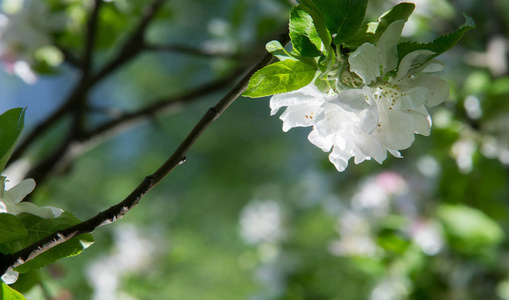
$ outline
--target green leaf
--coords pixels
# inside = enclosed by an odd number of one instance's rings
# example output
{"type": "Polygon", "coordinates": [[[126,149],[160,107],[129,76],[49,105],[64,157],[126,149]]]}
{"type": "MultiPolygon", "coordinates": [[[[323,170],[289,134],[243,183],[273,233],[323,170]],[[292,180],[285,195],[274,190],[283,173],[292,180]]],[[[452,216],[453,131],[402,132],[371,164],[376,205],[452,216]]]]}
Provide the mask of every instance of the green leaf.
{"type": "Polygon", "coordinates": [[[316,69],[300,61],[287,59],[267,66],[257,72],[251,77],[248,88],[244,93],[243,96],[255,98],[267,96],[275,94],[283,93],[299,89],[309,84],[313,79],[316,73],[316,69]]]}
{"type": "Polygon", "coordinates": [[[344,43],[347,47],[352,48],[356,48],[366,42],[369,42],[373,44],[376,44],[381,36],[389,26],[391,24],[399,20],[403,20],[407,21],[409,17],[413,12],[416,6],[412,3],[400,3],[390,9],[384,13],[379,17],[378,22],[372,22],[364,24],[351,38],[344,43]]]}
{"type": "Polygon", "coordinates": [[[326,48],[325,50],[329,53],[330,46],[332,42],[332,38],[330,33],[327,27],[326,22],[324,18],[324,15],[320,9],[315,3],[314,1],[310,0],[300,0],[301,8],[310,15],[312,16],[314,25],[317,32],[319,36],[326,48]]]}
{"type": "Polygon", "coordinates": [[[299,54],[305,57],[313,57],[320,56],[321,52],[320,50],[322,43],[317,31],[313,22],[313,18],[299,6],[295,6],[292,10],[290,14],[289,34],[291,39],[294,51],[299,54]]]}
{"type": "Polygon", "coordinates": [[[21,294],[15,290],[13,289],[3,282],[1,282],[0,289],[0,299],[5,300],[26,300],[26,298],[21,294]]]}
{"type": "Polygon", "coordinates": [[[13,151],[17,140],[22,132],[24,124],[24,116],[26,108],[14,108],[3,113],[0,117],[0,172],[3,170],[13,151]]]}
{"type": "Polygon", "coordinates": [[[463,36],[466,32],[476,27],[475,23],[472,18],[464,14],[466,21],[460,28],[453,32],[446,35],[441,36],[431,42],[427,43],[406,42],[398,44],[398,50],[399,62],[406,55],[411,52],[418,50],[425,49],[435,52],[434,55],[429,57],[428,60],[429,60],[443,53],[453,47],[463,36]]]}
{"type": "Polygon", "coordinates": [[[400,3],[392,8],[381,15],[379,19],[377,29],[376,27],[375,35],[381,36],[385,31],[392,23],[400,20],[404,20],[406,22],[415,9],[415,4],[411,3],[400,3]]]}
{"type": "MultiPolygon", "coordinates": [[[[337,34],[334,40],[335,44],[338,44],[352,36],[358,29],[361,25],[364,18],[367,5],[367,0],[315,0],[311,2],[310,0],[304,0],[300,3],[305,7],[314,11],[318,10],[323,19],[328,30],[332,34],[337,34]]],[[[313,17],[315,19],[314,15],[310,13],[313,17]]]]}
{"type": "Polygon", "coordinates": [[[470,254],[482,252],[484,248],[493,246],[502,242],[504,237],[504,233],[500,226],[493,220],[481,211],[473,208],[462,205],[444,205],[439,206],[437,211],[438,215],[442,222],[444,228],[451,240],[451,245],[460,252],[470,254]]]}
{"type": "MultiPolygon", "coordinates": [[[[88,234],[84,234],[71,239],[48,250],[37,256],[33,259],[15,268],[17,272],[24,273],[34,269],[38,269],[57,260],[68,257],[77,255],[80,253],[94,242],[92,235],[88,234]]],[[[25,247],[44,238],[56,231],[64,229],[79,223],[81,221],[67,212],[65,212],[57,218],[48,219],[44,219],[34,215],[25,213],[19,215],[21,220],[29,234],[29,238],[23,241],[21,246],[25,247]]]]}
{"type": "Polygon", "coordinates": [[[28,232],[23,225],[18,217],[12,214],[6,213],[0,213],[0,244],[7,244],[21,240],[28,237],[28,232]]]}
{"type": "Polygon", "coordinates": [[[279,41],[275,40],[271,41],[266,44],[266,50],[270,53],[275,56],[281,61],[288,59],[294,59],[291,54],[286,51],[279,41]]]}

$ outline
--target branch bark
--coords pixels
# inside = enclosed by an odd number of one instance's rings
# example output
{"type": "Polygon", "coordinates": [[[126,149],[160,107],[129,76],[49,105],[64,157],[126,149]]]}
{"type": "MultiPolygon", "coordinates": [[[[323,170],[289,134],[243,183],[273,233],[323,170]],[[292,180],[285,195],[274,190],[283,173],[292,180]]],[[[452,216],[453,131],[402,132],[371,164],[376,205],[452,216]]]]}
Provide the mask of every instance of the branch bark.
{"type": "MultiPolygon", "coordinates": [[[[0,255],[0,274],[4,274],[9,267],[16,267],[59,244],[79,235],[92,232],[99,226],[113,222],[121,218],[135,206],[136,206],[144,195],[154,187],[177,166],[184,162],[186,154],[196,141],[211,124],[244,92],[252,75],[258,70],[270,63],[272,59],[272,55],[267,53],[262,58],[215,106],[208,109],[203,116],[180,145],[169,158],[152,174],[148,176],[122,201],[116,205],[111,207],[88,220],[66,229],[53,233],[45,238],[15,253],[6,255],[0,255]]],[[[286,44],[290,40],[287,33],[278,38],[282,45],[286,44]]]]}

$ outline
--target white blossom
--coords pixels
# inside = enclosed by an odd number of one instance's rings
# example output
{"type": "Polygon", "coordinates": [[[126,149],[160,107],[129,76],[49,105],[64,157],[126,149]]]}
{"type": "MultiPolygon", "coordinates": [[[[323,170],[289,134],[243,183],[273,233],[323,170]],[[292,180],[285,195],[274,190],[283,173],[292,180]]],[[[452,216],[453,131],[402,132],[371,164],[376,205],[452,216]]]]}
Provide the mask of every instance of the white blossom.
{"type": "Polygon", "coordinates": [[[410,147],[414,140],[414,134],[430,135],[431,119],[426,107],[436,106],[446,100],[449,94],[449,84],[443,80],[428,74],[443,69],[443,63],[430,58],[436,53],[429,50],[419,50],[408,53],[398,64],[397,46],[404,24],[404,20],[393,22],[382,35],[376,45],[366,42],[348,56],[348,63],[350,70],[350,78],[359,77],[358,82],[325,93],[318,90],[313,83],[299,90],[273,96],[270,102],[271,114],[275,114],[282,106],[287,108],[280,117],[283,121],[283,128],[285,132],[294,127],[314,127],[308,137],[311,143],[325,151],[331,151],[329,158],[339,172],[345,170],[351,157],[358,163],[372,158],[381,164],[387,158],[387,151],[396,157],[401,157],[399,151],[410,147]]]}
{"type": "Polygon", "coordinates": [[[16,215],[22,213],[28,213],[47,219],[60,216],[63,211],[58,208],[49,206],[45,207],[41,207],[29,202],[21,202],[26,196],[32,192],[35,187],[35,181],[32,179],[26,179],[22,181],[15,186],[8,190],[4,190],[5,178],[6,177],[0,176],[0,213],[8,213],[16,215]]]}

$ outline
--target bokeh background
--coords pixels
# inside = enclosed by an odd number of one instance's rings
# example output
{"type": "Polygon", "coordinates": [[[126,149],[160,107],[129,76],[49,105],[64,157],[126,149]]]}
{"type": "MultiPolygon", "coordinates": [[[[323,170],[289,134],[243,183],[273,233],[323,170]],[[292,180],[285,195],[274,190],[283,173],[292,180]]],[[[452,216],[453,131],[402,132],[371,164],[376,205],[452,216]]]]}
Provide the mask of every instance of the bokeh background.
{"type": "MultiPolygon", "coordinates": [[[[187,155],[187,162],[176,169],[123,219],[95,231],[96,243],[77,257],[68,258],[39,271],[23,275],[14,286],[31,299],[220,299],[325,299],[352,300],[445,299],[450,300],[509,299],[509,178],[509,77],[508,72],[509,2],[505,0],[418,0],[415,11],[405,27],[404,37],[424,42],[455,29],[464,22],[463,11],[475,20],[478,28],[469,32],[456,47],[439,57],[448,67],[440,75],[452,85],[449,101],[431,110],[433,125],[431,137],[417,136],[412,148],[402,151],[404,159],[388,158],[382,166],[371,160],[355,166],[352,161],[346,171],[339,174],[322,151],[306,141],[309,128],[297,128],[283,134],[281,120],[269,116],[268,99],[239,98],[205,133],[187,155]]],[[[284,0],[167,0],[147,30],[148,43],[177,46],[180,50],[147,50],[95,86],[88,95],[91,103],[87,126],[92,127],[159,101],[186,93],[256,62],[266,41],[285,30],[292,3],[284,0]]],[[[123,199],[147,175],[153,172],[176,148],[205,111],[222,97],[235,80],[223,88],[153,115],[83,149],[62,168],[56,168],[33,192],[34,204],[58,206],[84,220],[123,199]]],[[[93,1],[63,0],[27,1],[44,3],[48,8],[26,16],[25,21],[48,33],[49,42],[33,43],[32,55],[17,57],[32,67],[14,66],[5,49],[12,39],[0,38],[3,66],[0,76],[0,111],[27,106],[25,136],[60,106],[79,79],[78,69],[61,54],[64,48],[77,55],[83,52],[85,24],[93,1]]],[[[113,0],[104,3],[100,11],[94,65],[98,67],[114,55],[150,1],[113,0]]],[[[21,177],[66,137],[69,119],[62,118],[7,171],[11,178],[21,177]]],[[[370,0],[367,17],[370,22],[399,1],[370,0]]],[[[3,0],[1,26],[19,10],[21,1],[3,0]]],[[[17,37],[34,41],[37,35],[19,25],[17,37]]]]}

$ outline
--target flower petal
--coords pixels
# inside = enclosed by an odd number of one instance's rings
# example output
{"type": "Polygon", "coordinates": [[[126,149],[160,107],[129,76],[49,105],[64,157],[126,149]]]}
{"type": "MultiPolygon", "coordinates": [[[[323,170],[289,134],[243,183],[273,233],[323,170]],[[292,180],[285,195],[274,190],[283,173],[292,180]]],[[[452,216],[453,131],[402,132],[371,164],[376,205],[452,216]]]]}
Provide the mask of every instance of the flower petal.
{"type": "Polygon", "coordinates": [[[26,179],[22,181],[12,188],[5,192],[4,196],[9,196],[14,203],[18,203],[19,202],[25,197],[33,191],[36,185],[34,180],[30,178],[31,179],[26,179]]]}
{"type": "Polygon", "coordinates": [[[310,84],[298,90],[286,93],[281,94],[277,94],[272,97],[270,101],[271,115],[276,114],[278,110],[282,107],[286,106],[290,106],[306,104],[320,104],[325,101],[324,95],[312,84],[310,84]]]}
{"type": "Polygon", "coordinates": [[[334,141],[334,135],[323,137],[318,134],[316,130],[312,130],[308,136],[308,140],[313,144],[321,149],[325,152],[329,152],[331,149],[333,145],[334,141]]]}
{"type": "Polygon", "coordinates": [[[409,72],[423,65],[426,59],[432,56],[435,52],[428,50],[416,50],[405,55],[399,64],[398,69],[397,76],[396,74],[395,80],[400,80],[408,75],[415,73],[415,72],[411,73],[409,72]]]}
{"type": "Polygon", "coordinates": [[[315,122],[320,106],[318,105],[296,105],[287,107],[283,114],[279,118],[283,121],[283,131],[286,132],[294,127],[303,127],[312,126],[315,122]]]}
{"type": "Polygon", "coordinates": [[[361,77],[365,84],[369,84],[377,79],[376,78],[381,76],[380,66],[383,64],[382,55],[377,47],[370,43],[364,43],[355,51],[349,55],[348,61],[350,65],[350,70],[355,73],[360,77],[361,77]]]}
{"type": "Polygon", "coordinates": [[[420,86],[424,87],[428,89],[428,93],[426,97],[425,104],[430,107],[432,107],[442,103],[448,98],[450,90],[450,86],[448,82],[439,78],[429,75],[421,75],[412,80],[412,84],[415,86],[420,86]]]}
{"type": "Polygon", "coordinates": [[[339,94],[334,96],[327,99],[328,102],[334,103],[340,106],[344,109],[351,112],[357,112],[368,108],[371,106],[367,102],[367,97],[364,92],[360,89],[351,89],[343,91],[339,94]]]}
{"type": "Polygon", "coordinates": [[[404,20],[399,20],[390,24],[384,32],[380,38],[377,44],[377,49],[380,51],[382,60],[381,62],[383,74],[385,74],[390,71],[396,68],[398,60],[397,49],[397,44],[400,39],[401,35],[405,22],[404,20]]]}
{"type": "Polygon", "coordinates": [[[400,150],[410,147],[414,140],[414,125],[411,116],[396,110],[388,110],[383,111],[383,108],[379,109],[380,117],[380,126],[374,132],[375,137],[377,137],[384,146],[389,149],[400,150]]]}

